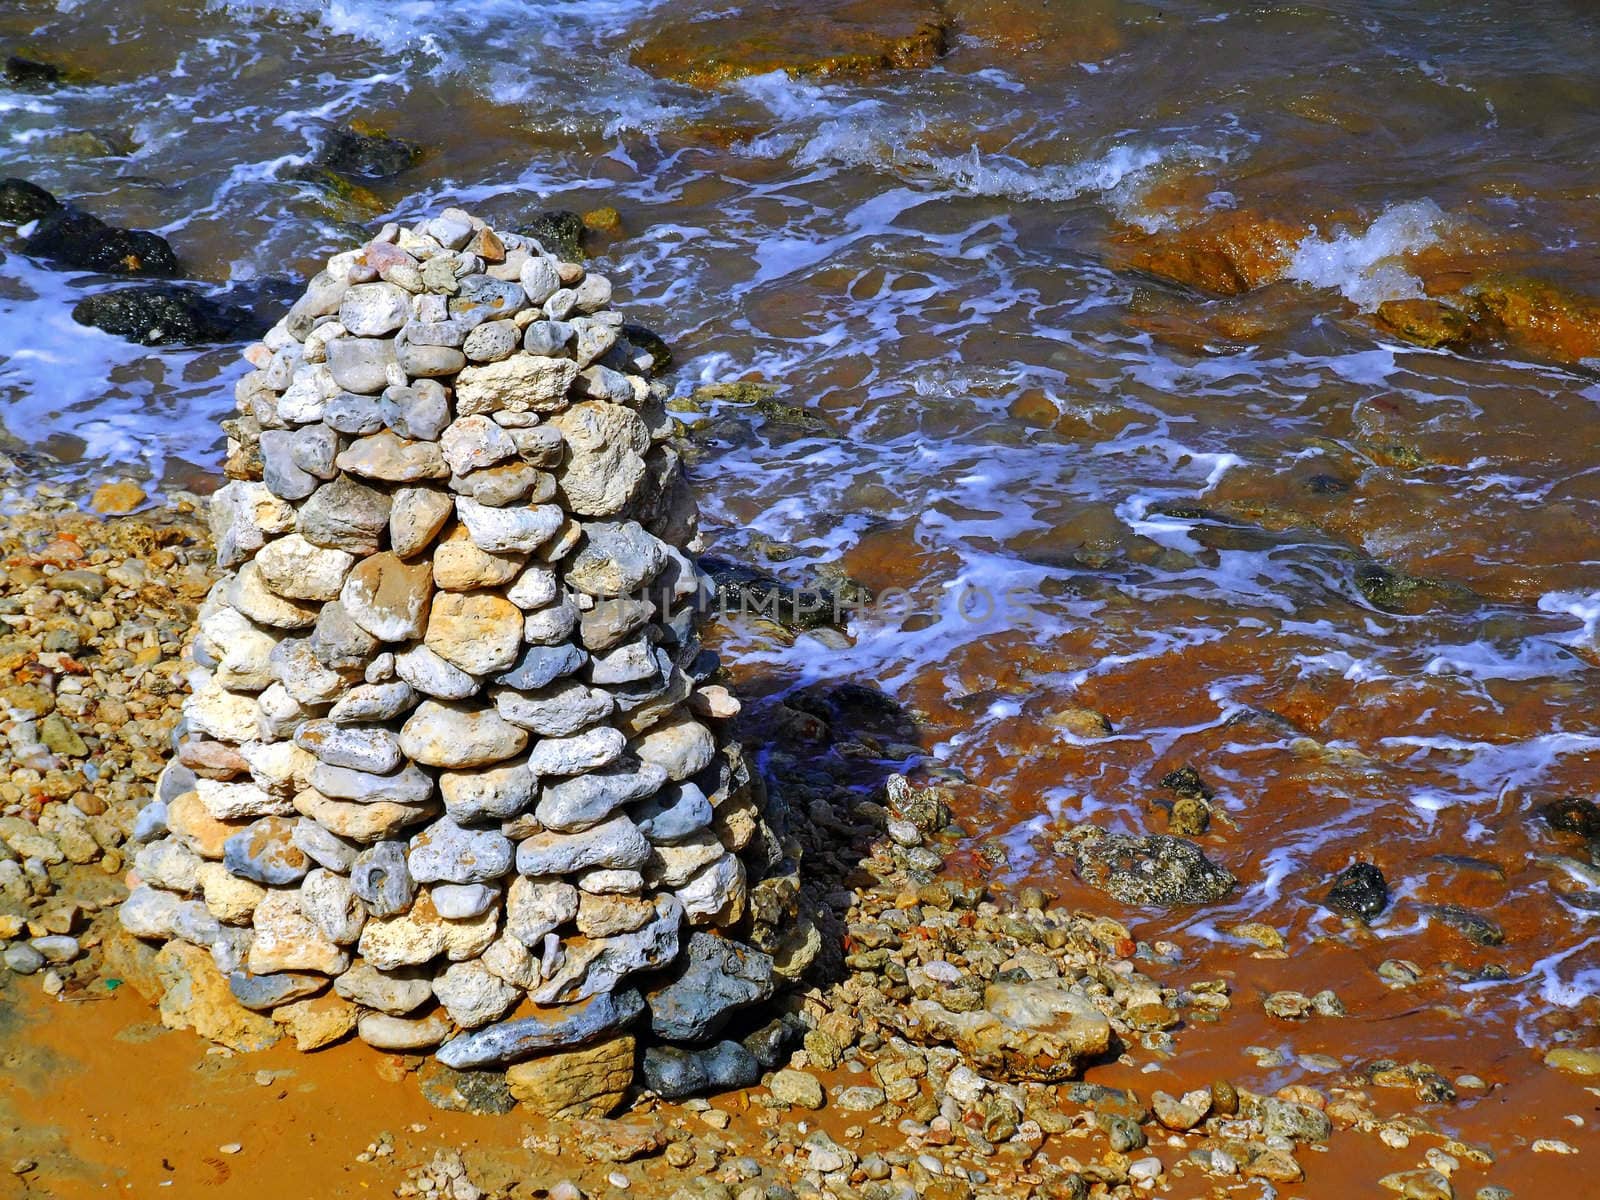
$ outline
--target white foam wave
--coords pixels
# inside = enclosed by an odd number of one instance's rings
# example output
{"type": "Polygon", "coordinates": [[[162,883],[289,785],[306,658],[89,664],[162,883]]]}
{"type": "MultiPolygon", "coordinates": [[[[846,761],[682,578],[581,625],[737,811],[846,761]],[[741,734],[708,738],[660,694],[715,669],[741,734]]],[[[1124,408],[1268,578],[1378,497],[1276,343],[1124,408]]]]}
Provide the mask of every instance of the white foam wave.
{"type": "Polygon", "coordinates": [[[1390,206],[1360,234],[1341,229],[1329,237],[1309,236],[1299,245],[1288,269],[1288,277],[1314,287],[1335,289],[1364,311],[1372,311],[1385,301],[1423,296],[1422,282],[1399,260],[1405,255],[1440,243],[1451,225],[1445,213],[1431,199],[1390,206]]]}

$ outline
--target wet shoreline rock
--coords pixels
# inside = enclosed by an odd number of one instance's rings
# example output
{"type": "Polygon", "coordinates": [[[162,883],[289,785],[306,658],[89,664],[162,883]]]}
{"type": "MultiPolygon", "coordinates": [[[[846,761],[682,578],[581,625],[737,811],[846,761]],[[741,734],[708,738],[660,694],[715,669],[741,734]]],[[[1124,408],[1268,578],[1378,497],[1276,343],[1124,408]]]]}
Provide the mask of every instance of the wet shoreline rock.
{"type": "Polygon", "coordinates": [[[1168,907],[1216,902],[1232,891],[1238,882],[1230,872],[1209,860],[1198,845],[1183,838],[1157,834],[1140,837],[1110,833],[1091,826],[1079,826],[1058,840],[1056,850],[1071,857],[1080,878],[1089,886],[1105,891],[1124,904],[1168,907]]]}

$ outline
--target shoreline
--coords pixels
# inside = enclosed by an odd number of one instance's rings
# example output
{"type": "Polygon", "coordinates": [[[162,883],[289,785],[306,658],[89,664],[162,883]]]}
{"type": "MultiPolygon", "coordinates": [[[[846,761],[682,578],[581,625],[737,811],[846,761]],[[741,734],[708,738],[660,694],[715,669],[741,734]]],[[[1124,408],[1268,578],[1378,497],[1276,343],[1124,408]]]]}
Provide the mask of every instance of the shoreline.
{"type": "MultiPolygon", "coordinates": [[[[955,826],[934,815],[921,828],[850,788],[864,759],[833,755],[789,800],[809,798],[795,825],[807,833],[810,901],[823,910],[833,981],[788,995],[783,1007],[809,1031],[777,1083],[785,1104],[764,1087],[670,1105],[643,1097],[597,1128],[616,1138],[627,1164],[574,1160],[574,1131],[511,1116],[471,1125],[474,1148],[463,1168],[493,1195],[537,1195],[495,1188],[533,1163],[561,1165],[587,1195],[604,1194],[613,1171],[647,1194],[675,1195],[689,1178],[745,1173],[751,1160],[762,1172],[721,1186],[742,1197],[757,1180],[802,1195],[1081,1196],[1149,1183],[1181,1196],[1250,1178],[1296,1184],[1298,1195],[1336,1195],[1349,1179],[1390,1177],[1410,1195],[1504,1197],[1493,1181],[1554,1187],[1583,1157],[1498,1146],[1499,1164],[1441,1132],[1450,1122],[1400,1103],[1393,1084],[1423,1083],[1399,1067],[1374,1087],[1290,1085],[1265,1098],[1238,1084],[1194,1079],[1189,1044],[1249,996],[1221,979],[1194,979],[1179,945],[1142,942],[1110,916],[1055,907],[1035,888],[983,897],[971,836],[958,832],[975,788],[944,787],[955,826]],[[917,1005],[934,998],[971,1013],[950,994],[983,977],[1086,979],[1126,1051],[1088,1068],[1088,1082],[1021,1083],[950,1048],[951,1030],[927,1037],[917,1005]]],[[[130,517],[96,518],[60,495],[7,519],[0,596],[10,602],[11,706],[51,689],[53,713],[39,714],[32,741],[50,755],[33,761],[11,718],[4,833],[15,850],[22,822],[45,829],[64,862],[48,869],[48,894],[21,902],[14,885],[0,909],[75,941],[79,954],[26,980],[8,972],[5,986],[18,1017],[4,1025],[5,1055],[20,1068],[0,1096],[26,1142],[59,1146],[14,1175],[33,1195],[74,1196],[72,1161],[93,1175],[119,1168],[92,1150],[102,1118],[116,1123],[116,1105],[52,1133],[72,1112],[48,1100],[57,1069],[108,1095],[132,1063],[201,1073],[189,1082],[220,1128],[235,1117],[244,1154],[200,1157],[243,1196],[258,1129],[237,1097],[255,1070],[337,1098],[351,1125],[370,1118],[393,1136],[390,1153],[371,1152],[386,1190],[402,1195],[459,1186],[449,1139],[466,1136],[454,1118],[376,1120],[394,1101],[382,1078],[429,1077],[424,1058],[386,1056],[357,1045],[288,1059],[284,1047],[237,1057],[186,1032],[157,1032],[158,1012],[107,992],[106,935],[122,890],[125,839],[160,769],[183,689],[177,661],[212,569],[207,535],[192,498],[177,497],[130,517]],[[107,694],[83,701],[85,679],[107,694]],[[76,1063],[55,1058],[70,1044],[76,1063]],[[66,713],[66,729],[43,725],[66,713]]],[[[124,1153],[141,1138],[134,1109],[114,1138],[124,1153]]],[[[782,727],[800,712],[780,705],[760,718],[782,727]]],[[[327,1148],[297,1147],[328,1171],[327,1148]]],[[[434,1070],[433,1094],[462,1096],[459,1080],[442,1089],[434,1070]]],[[[35,930],[12,930],[12,946],[35,930]]]]}

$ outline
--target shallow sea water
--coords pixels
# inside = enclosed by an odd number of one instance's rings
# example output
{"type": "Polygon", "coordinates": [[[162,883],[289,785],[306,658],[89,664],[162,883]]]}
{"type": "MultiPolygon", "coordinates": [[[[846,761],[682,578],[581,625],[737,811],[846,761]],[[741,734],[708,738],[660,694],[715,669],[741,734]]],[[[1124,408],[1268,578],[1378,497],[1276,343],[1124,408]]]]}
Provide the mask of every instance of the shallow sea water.
{"type": "MultiPolygon", "coordinates": [[[[761,74],[709,93],[649,77],[628,56],[677,11],[652,3],[63,3],[0,11],[0,43],[79,67],[84,79],[42,92],[0,91],[4,173],[22,174],[112,221],[165,233],[195,279],[214,284],[302,272],[379,224],[458,203],[510,224],[547,208],[617,207],[623,232],[591,246],[629,313],[674,345],[680,398],[704,382],[768,381],[805,419],[764,418],[724,401],[681,405],[706,442],[694,468],[711,549],[799,583],[827,564],[904,599],[857,615],[848,649],[742,622],[721,631],[721,648],[758,693],[830,680],[872,683],[925,720],[927,764],[973,782],[987,799],[962,818],[992,840],[1000,883],[1038,882],[1074,906],[1106,903],[1077,883],[1051,843],[1080,820],[1134,832],[1164,830],[1162,776],[1192,763],[1218,793],[1208,853],[1242,880],[1233,898],[1198,911],[1121,913],[1143,938],[1170,937],[1196,975],[1230,975],[1241,1010],[1258,989],[1335,987],[1359,1015],[1336,1030],[1286,1031],[1258,1015],[1179,1035],[1185,1070],[1241,1072],[1239,1047],[1262,1039],[1359,1063],[1386,1054],[1479,1074],[1503,1089],[1431,1115],[1520,1155],[1533,1137],[1591,1138],[1562,1119],[1584,1095],[1537,1064],[1554,1037],[1599,1038],[1600,914],[1566,898],[1586,885],[1540,856],[1587,854],[1537,816],[1543,802],[1600,788],[1600,364],[1547,365],[1500,347],[1460,355],[1400,343],[1368,319],[1380,301],[1423,295],[1420,254],[1444,253],[1593,290],[1599,265],[1592,149],[1600,135],[1600,23],[1583,4],[1219,3],[952,6],[952,48],[933,69],[830,82],[761,74]],[[1118,267],[1117,238],[1247,211],[1306,225],[1285,278],[1237,300],[1214,300],[1118,267]],[[427,147],[423,163],[352,201],[288,178],[329,126],[366,118],[427,147]],[[1350,927],[1319,903],[1334,872],[1360,858],[1383,868],[1396,900],[1370,930],[1350,927]],[[1504,946],[1478,947],[1429,917],[1427,905],[1463,898],[1505,927],[1504,946]],[[1230,929],[1247,920],[1276,925],[1298,952],[1265,960],[1230,929]],[[58,149],[56,134],[97,129],[129,152],[89,159],[58,149]],[[1050,721],[1076,706],[1105,712],[1116,733],[1084,740],[1050,721]],[[1395,957],[1425,968],[1417,988],[1388,990],[1374,968],[1395,957]],[[1371,602],[1373,579],[1422,580],[1396,612],[1371,602]]],[[[6,251],[0,265],[0,422],[11,440],[89,478],[131,473],[186,487],[217,473],[238,347],[148,350],[71,323],[71,301],[108,283],[6,251]]]]}

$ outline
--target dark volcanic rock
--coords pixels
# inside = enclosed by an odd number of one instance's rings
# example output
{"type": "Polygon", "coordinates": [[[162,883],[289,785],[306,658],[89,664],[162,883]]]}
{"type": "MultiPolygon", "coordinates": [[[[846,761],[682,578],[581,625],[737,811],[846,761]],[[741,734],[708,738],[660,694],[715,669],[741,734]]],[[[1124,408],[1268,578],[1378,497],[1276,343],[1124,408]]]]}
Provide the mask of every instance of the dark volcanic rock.
{"type": "Polygon", "coordinates": [[[1123,903],[1166,907],[1213,902],[1227,895],[1238,883],[1231,873],[1208,860],[1198,845],[1179,837],[1156,834],[1140,837],[1111,833],[1089,826],[1081,826],[1061,838],[1056,849],[1073,857],[1080,878],[1088,885],[1107,892],[1123,903]]]}
{"type": "Polygon", "coordinates": [[[6,58],[3,74],[6,83],[20,90],[42,90],[61,81],[64,73],[61,68],[53,64],[17,55],[11,55],[6,58]]]}
{"type": "Polygon", "coordinates": [[[1159,781],[1162,787],[1174,792],[1179,796],[1209,801],[1213,798],[1213,791],[1193,766],[1188,764],[1168,773],[1159,781]]]}
{"type": "Polygon", "coordinates": [[[178,260],[169,243],[159,235],[145,231],[120,229],[109,225],[90,214],[70,206],[58,206],[40,218],[37,227],[22,243],[22,250],[29,255],[59,262],[69,266],[103,273],[168,277],[179,274],[178,260]]]}
{"type": "Polygon", "coordinates": [[[585,256],[582,246],[585,229],[580,215],[566,210],[552,210],[538,214],[526,224],[517,228],[514,232],[537,239],[544,249],[565,261],[582,262],[585,256]]]}
{"type": "Polygon", "coordinates": [[[332,130],[325,136],[314,162],[340,175],[364,179],[382,179],[394,176],[416,164],[423,154],[420,145],[392,136],[358,121],[349,125],[332,130]]]}
{"type": "Polygon", "coordinates": [[[1574,796],[1568,796],[1542,806],[1540,812],[1551,827],[1560,832],[1573,833],[1588,839],[1600,838],[1600,806],[1593,801],[1574,796]]]}
{"type": "Polygon", "coordinates": [[[51,193],[26,180],[12,177],[0,181],[0,222],[13,225],[21,225],[40,218],[60,207],[59,203],[51,193]]]}
{"type": "Polygon", "coordinates": [[[1381,914],[1389,904],[1389,889],[1381,870],[1372,864],[1356,862],[1339,873],[1326,897],[1326,904],[1334,910],[1369,921],[1381,914]]]}
{"type": "Polygon", "coordinates": [[[504,1115],[516,1108],[516,1099],[511,1093],[503,1072],[490,1070],[475,1070],[459,1071],[431,1059],[419,1069],[417,1076],[420,1089],[425,1099],[436,1108],[446,1111],[471,1113],[477,1115],[504,1115]]]}
{"type": "Polygon", "coordinates": [[[761,1078],[763,1065],[749,1049],[737,1042],[723,1041],[704,1049],[692,1050],[671,1046],[651,1046],[643,1054],[642,1069],[646,1085],[665,1100],[680,1100],[703,1094],[754,1086],[761,1078]]]}
{"type": "Polygon", "coordinates": [[[439,1048],[438,1059],[457,1070],[518,1061],[542,1050],[582,1045],[625,1025],[643,1013],[645,1005],[637,990],[627,989],[612,993],[602,993],[578,1004],[548,1009],[539,1015],[515,1018],[454,1038],[439,1048]]]}
{"type": "Polygon", "coordinates": [[[770,956],[726,938],[696,931],[689,939],[687,952],[675,967],[671,981],[646,993],[646,999],[651,1011],[651,1029],[657,1036],[681,1042],[703,1041],[715,1035],[734,1012],[772,996],[774,985],[773,964],[770,956]]]}
{"type": "Polygon", "coordinates": [[[209,297],[195,287],[175,285],[153,285],[113,290],[88,296],[72,307],[73,320],[145,345],[188,345],[241,340],[251,335],[262,324],[250,310],[209,297]]]}

